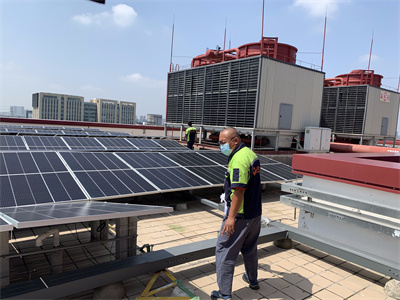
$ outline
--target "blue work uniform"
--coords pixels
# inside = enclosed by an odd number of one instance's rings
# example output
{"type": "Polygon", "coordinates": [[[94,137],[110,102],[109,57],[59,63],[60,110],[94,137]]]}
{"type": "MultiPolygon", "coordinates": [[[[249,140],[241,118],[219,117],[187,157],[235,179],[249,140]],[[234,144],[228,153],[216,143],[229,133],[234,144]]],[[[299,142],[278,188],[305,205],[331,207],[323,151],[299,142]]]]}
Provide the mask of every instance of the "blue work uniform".
{"type": "Polygon", "coordinates": [[[219,287],[219,291],[224,295],[231,295],[232,291],[232,284],[235,265],[236,260],[240,251],[242,253],[247,276],[251,282],[257,280],[258,259],[257,252],[257,241],[261,227],[261,215],[262,211],[260,169],[260,163],[257,155],[243,144],[242,142],[229,157],[228,168],[225,175],[225,181],[224,185],[226,206],[227,206],[226,212],[221,227],[221,233],[228,215],[232,196],[235,189],[245,189],[244,197],[235,222],[234,233],[228,236],[219,234],[216,247],[216,262],[217,282],[219,287]]]}
{"type": "Polygon", "coordinates": [[[189,149],[193,149],[193,147],[196,137],[197,131],[195,127],[190,127],[188,128],[187,128],[185,133],[187,142],[187,146],[189,149]]]}

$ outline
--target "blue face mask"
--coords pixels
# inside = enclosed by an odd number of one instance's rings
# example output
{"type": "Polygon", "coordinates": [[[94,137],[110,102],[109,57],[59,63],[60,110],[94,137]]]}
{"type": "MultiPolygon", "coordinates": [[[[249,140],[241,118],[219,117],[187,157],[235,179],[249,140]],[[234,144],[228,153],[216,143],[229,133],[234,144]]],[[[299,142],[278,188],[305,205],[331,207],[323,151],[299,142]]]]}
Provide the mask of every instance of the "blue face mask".
{"type": "Polygon", "coordinates": [[[220,149],[223,154],[227,156],[228,156],[232,153],[232,149],[230,149],[229,144],[230,146],[230,142],[228,143],[226,143],[222,145],[220,145],[220,149]]]}

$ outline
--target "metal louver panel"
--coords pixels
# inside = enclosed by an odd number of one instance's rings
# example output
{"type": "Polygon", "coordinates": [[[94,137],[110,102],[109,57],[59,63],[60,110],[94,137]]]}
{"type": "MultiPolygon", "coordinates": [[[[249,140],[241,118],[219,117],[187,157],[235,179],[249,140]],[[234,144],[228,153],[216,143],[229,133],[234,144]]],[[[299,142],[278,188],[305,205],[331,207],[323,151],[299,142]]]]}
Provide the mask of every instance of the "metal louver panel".
{"type": "Polygon", "coordinates": [[[364,120],[366,108],[367,86],[342,86],[340,87],[328,87],[324,88],[321,110],[320,126],[323,127],[329,128],[333,131],[331,132],[353,134],[363,134],[364,120]]]}
{"type": "Polygon", "coordinates": [[[257,95],[260,57],[255,57],[248,59],[243,59],[175,72],[169,73],[168,78],[167,109],[167,122],[172,123],[186,123],[189,121],[199,124],[215,126],[253,127],[256,110],[256,99],[257,95]]]}

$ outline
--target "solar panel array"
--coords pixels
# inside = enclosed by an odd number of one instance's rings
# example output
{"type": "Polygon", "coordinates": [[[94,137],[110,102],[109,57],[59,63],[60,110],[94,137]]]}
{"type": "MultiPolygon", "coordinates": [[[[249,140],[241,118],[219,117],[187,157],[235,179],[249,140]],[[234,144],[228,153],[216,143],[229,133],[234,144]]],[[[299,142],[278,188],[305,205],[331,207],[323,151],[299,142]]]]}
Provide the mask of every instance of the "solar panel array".
{"type": "MultiPolygon", "coordinates": [[[[82,200],[102,200],[111,198],[149,194],[169,191],[188,190],[223,185],[227,162],[227,158],[218,152],[141,152],[69,152],[0,152],[0,207],[9,207],[82,200]]],[[[261,179],[262,183],[289,181],[297,178],[291,171],[291,167],[270,159],[261,159],[261,179]]]]}
{"type": "Polygon", "coordinates": [[[98,129],[92,128],[84,128],[64,127],[48,126],[50,127],[43,126],[39,126],[31,125],[33,126],[19,125],[6,125],[2,124],[0,127],[0,134],[5,134],[32,135],[58,136],[83,136],[92,137],[96,136],[109,137],[117,137],[130,136],[130,134],[121,132],[114,132],[102,131],[98,129]]]}
{"type": "Polygon", "coordinates": [[[131,138],[83,137],[65,137],[43,136],[14,136],[0,135],[0,151],[66,151],[70,150],[99,151],[132,151],[139,150],[152,151],[175,150],[189,150],[188,148],[180,144],[176,141],[172,140],[139,139],[131,138]]]}

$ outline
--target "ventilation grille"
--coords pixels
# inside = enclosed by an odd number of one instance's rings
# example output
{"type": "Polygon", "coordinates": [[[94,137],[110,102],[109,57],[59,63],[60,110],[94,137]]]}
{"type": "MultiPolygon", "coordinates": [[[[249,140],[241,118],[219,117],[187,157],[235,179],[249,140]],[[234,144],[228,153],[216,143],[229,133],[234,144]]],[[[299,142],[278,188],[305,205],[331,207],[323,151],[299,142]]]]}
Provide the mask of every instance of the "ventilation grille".
{"type": "Polygon", "coordinates": [[[166,119],[168,123],[186,123],[190,121],[198,124],[218,126],[249,127],[254,127],[258,81],[260,57],[244,59],[202,67],[199,67],[168,74],[167,113],[166,119]]]}
{"type": "Polygon", "coordinates": [[[367,86],[351,86],[349,87],[330,87],[324,88],[322,101],[320,126],[323,127],[330,128],[332,132],[354,134],[363,134],[364,119],[366,108],[367,86]]]}

